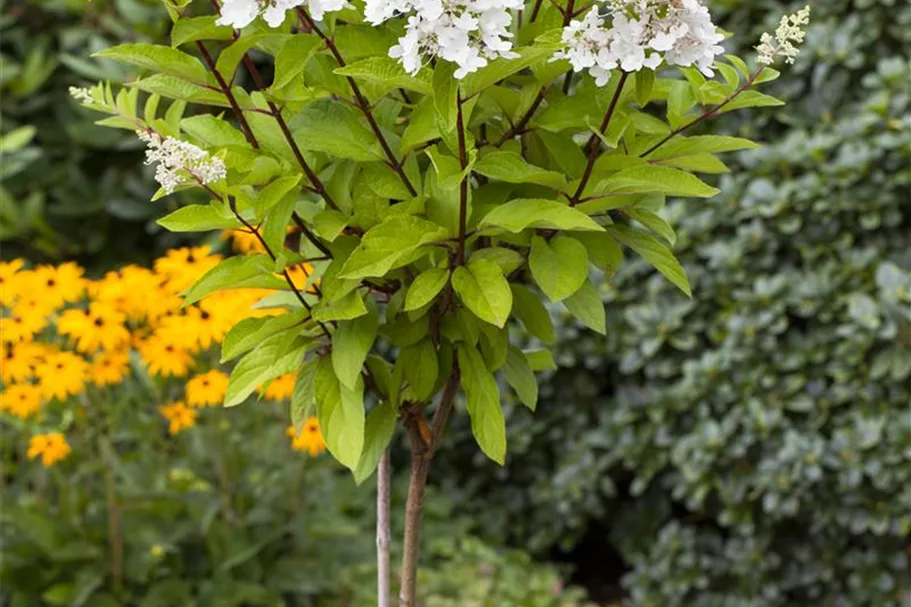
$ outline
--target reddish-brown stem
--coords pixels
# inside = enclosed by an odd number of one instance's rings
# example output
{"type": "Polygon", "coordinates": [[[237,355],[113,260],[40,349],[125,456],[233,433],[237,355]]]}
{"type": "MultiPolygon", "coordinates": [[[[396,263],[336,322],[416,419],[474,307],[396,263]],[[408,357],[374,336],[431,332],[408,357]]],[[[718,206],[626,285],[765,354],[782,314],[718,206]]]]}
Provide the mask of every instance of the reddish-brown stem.
{"type": "Polygon", "coordinates": [[[639,155],[644,158],[678,135],[703,121],[714,117],[725,107],[737,97],[746,90],[750,88],[763,71],[764,66],[760,66],[754,74],[742,85],[723,101],[714,107],[704,112],[696,118],[674,130],[658,142],[639,155]]]}
{"type": "Polygon", "coordinates": [[[527,125],[540,105],[543,101],[548,90],[548,86],[544,86],[539,91],[534,101],[522,117],[507,132],[506,131],[494,145],[496,147],[500,147],[509,140],[524,133],[527,125]]]}
{"type": "MultiPolygon", "coordinates": [[[[369,102],[361,91],[355,80],[347,75],[347,80],[354,96],[356,105],[364,115],[381,146],[386,157],[389,165],[397,174],[412,196],[417,196],[416,190],[405,173],[401,162],[397,159],[379,125],[376,120],[369,102]]],[[[340,67],[345,67],[346,63],[333,39],[328,36],[323,32],[304,8],[298,7],[296,11],[302,26],[305,25],[322,40],[340,67]]]]}
{"type": "Polygon", "coordinates": [[[231,107],[240,125],[247,142],[255,149],[259,149],[259,145],[244,115],[231,90],[230,86],[224,79],[221,73],[217,70],[216,63],[202,41],[196,41],[197,47],[210,71],[214,76],[231,107]]]}
{"type": "MultiPolygon", "coordinates": [[[[465,261],[465,236],[467,217],[469,174],[464,174],[460,182],[459,209],[459,233],[458,238],[457,261],[458,265],[464,265],[465,261]]],[[[464,173],[468,165],[468,160],[465,133],[465,127],[462,108],[463,104],[460,92],[457,92],[457,131],[460,167],[463,173],[464,173]]]]}
{"type": "MultiPolygon", "coordinates": [[[[600,147],[600,137],[596,134],[592,134],[587,143],[588,153],[587,162],[582,177],[578,186],[570,201],[570,206],[575,206],[578,202],[590,178],[600,147]]],[[[599,127],[599,131],[602,135],[606,132],[608,128],[617,106],[625,84],[629,76],[629,72],[622,72],[616,89],[603,119],[599,127]]]]}

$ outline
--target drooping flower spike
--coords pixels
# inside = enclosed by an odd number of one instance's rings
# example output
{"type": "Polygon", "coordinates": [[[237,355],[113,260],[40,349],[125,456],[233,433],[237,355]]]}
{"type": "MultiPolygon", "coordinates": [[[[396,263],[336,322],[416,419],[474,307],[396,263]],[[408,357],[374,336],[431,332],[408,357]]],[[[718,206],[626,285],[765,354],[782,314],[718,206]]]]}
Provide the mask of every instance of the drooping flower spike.
{"type": "Polygon", "coordinates": [[[225,178],[227,174],[225,163],[219,158],[214,157],[195,145],[172,137],[162,137],[153,131],[139,130],[136,135],[148,145],[145,164],[150,165],[157,162],[155,179],[169,195],[178,187],[195,183],[208,184],[225,178]]]}
{"type": "Polygon", "coordinates": [[[771,65],[779,55],[784,58],[785,63],[793,64],[800,50],[795,44],[803,43],[806,35],[805,28],[809,23],[810,7],[806,5],[803,9],[791,15],[783,16],[774,35],[767,33],[762,34],[759,45],[755,48],[759,54],[757,61],[764,65],[771,65]]]}

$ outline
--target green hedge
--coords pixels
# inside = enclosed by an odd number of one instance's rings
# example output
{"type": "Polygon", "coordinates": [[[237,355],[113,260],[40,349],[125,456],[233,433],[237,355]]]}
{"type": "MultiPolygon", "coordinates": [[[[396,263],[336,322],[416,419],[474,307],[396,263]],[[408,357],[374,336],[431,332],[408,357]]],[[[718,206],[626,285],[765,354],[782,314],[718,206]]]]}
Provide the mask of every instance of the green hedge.
{"type": "Polygon", "coordinates": [[[22,255],[41,260],[77,259],[89,265],[108,268],[129,261],[145,261],[175,242],[151,221],[167,210],[167,203],[148,203],[155,190],[150,172],[142,170],[142,144],[127,133],[96,127],[97,116],[80,108],[68,95],[68,88],[107,79],[122,80],[129,74],[114,62],[98,62],[88,56],[121,40],[160,40],[167,34],[169,22],[159,0],[33,0],[17,2],[6,1],[0,22],[0,92],[2,119],[0,146],[4,154],[0,192],[0,236],[6,257],[22,255]]]}
{"type": "MultiPolygon", "coordinates": [[[[675,248],[693,284],[694,298],[688,301],[643,264],[634,263],[602,288],[610,322],[606,341],[564,322],[558,361],[563,368],[541,390],[545,396],[534,416],[516,407],[509,418],[511,456],[506,470],[494,470],[478,459],[467,473],[464,452],[437,466],[434,481],[464,492],[465,508],[490,523],[488,531],[543,554],[556,547],[570,552],[584,535],[606,555],[616,550],[629,570],[621,581],[632,605],[676,606],[899,605],[911,589],[908,547],[911,528],[911,251],[911,108],[907,51],[911,42],[911,8],[906,3],[832,1],[815,4],[808,41],[796,65],[786,71],[773,94],[790,101],[781,111],[757,112],[726,125],[733,132],[763,140],[767,147],[737,156],[738,170],[720,180],[724,194],[706,202],[670,204],[668,214],[680,237],[675,248]]],[[[727,28],[747,35],[772,29],[784,8],[778,2],[725,2],[727,28]]],[[[604,568],[603,581],[617,573],[604,568]]]]}

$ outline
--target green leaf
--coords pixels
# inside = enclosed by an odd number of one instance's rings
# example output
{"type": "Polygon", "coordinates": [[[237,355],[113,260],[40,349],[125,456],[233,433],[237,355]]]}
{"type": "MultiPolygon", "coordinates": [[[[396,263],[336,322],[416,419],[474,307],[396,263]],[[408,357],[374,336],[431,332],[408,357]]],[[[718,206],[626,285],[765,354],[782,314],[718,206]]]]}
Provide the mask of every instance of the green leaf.
{"type": "Polygon", "coordinates": [[[155,74],[149,77],[127,83],[126,86],[150,93],[160,95],[167,98],[206,105],[221,107],[231,107],[222,92],[212,90],[194,82],[190,82],[181,78],[166,74],[155,74]]]}
{"type": "Polygon", "coordinates": [[[612,277],[622,264],[623,260],[623,251],[621,246],[612,238],[606,233],[580,233],[573,236],[584,245],[588,253],[589,260],[603,271],[608,278],[612,277]]]}
{"type": "Polygon", "coordinates": [[[514,283],[510,285],[513,295],[513,312],[523,324],[528,332],[545,343],[550,344],[555,341],[555,333],[552,318],[542,302],[539,296],[533,293],[524,286],[514,283]]]}
{"type": "Polygon", "coordinates": [[[304,309],[275,316],[253,317],[243,319],[232,327],[225,336],[222,345],[222,352],[220,362],[225,363],[251,350],[263,342],[268,338],[302,324],[309,318],[309,313],[304,309]]]}
{"type": "Polygon", "coordinates": [[[432,97],[424,97],[409,116],[408,123],[402,136],[401,146],[402,152],[408,152],[422,144],[437,138],[440,136],[436,123],[435,110],[432,97]]]}
{"type": "Polygon", "coordinates": [[[394,215],[365,233],[359,245],[352,253],[342,269],[340,276],[344,278],[355,279],[384,276],[391,270],[406,264],[413,260],[413,253],[422,246],[445,238],[449,235],[446,229],[432,222],[409,215],[394,215]]]}
{"type": "Polygon", "coordinates": [[[505,420],[500,406],[497,382],[477,350],[460,342],[457,346],[458,359],[462,384],[467,396],[467,407],[471,421],[472,431],[481,450],[491,459],[501,465],[505,465],[506,445],[505,420]]]}
{"type": "Polygon", "coordinates": [[[761,93],[757,91],[748,90],[743,92],[732,101],[721,109],[719,113],[725,113],[739,109],[758,107],[775,107],[784,105],[784,102],[772,96],[761,93]]]}
{"type": "Polygon", "coordinates": [[[395,366],[401,366],[403,376],[411,388],[414,398],[418,401],[424,401],[432,395],[439,373],[437,351],[429,336],[414,344],[401,349],[395,366]]]}
{"type": "Polygon", "coordinates": [[[587,159],[579,145],[575,143],[570,135],[566,133],[557,133],[541,130],[535,134],[541,139],[553,162],[571,178],[579,178],[583,174],[587,159]]]}
{"type": "Polygon", "coordinates": [[[676,240],[676,235],[674,229],[659,215],[648,209],[637,207],[627,207],[622,211],[631,218],[637,221],[665,240],[673,247],[676,240]]]}
{"type": "Polygon", "coordinates": [[[497,151],[486,154],[475,163],[473,170],[478,173],[487,177],[511,183],[531,183],[538,184],[560,190],[566,187],[566,179],[561,173],[550,171],[531,165],[519,153],[507,151],[497,151]]]}
{"type": "Polygon", "coordinates": [[[606,325],[605,308],[597,289],[590,280],[586,280],[581,287],[574,294],[562,301],[569,311],[586,326],[602,335],[606,334],[606,325]]]}
{"type": "Polygon", "coordinates": [[[595,192],[599,194],[609,193],[616,194],[637,194],[662,193],[668,195],[706,198],[716,195],[719,190],[706,184],[690,173],[669,167],[649,165],[622,170],[595,185],[595,192]]]}
{"type": "Polygon", "coordinates": [[[525,263],[525,259],[522,254],[515,250],[502,247],[486,247],[476,251],[471,255],[470,260],[484,260],[489,261],[499,266],[503,274],[507,275],[520,267],[525,263]]]}
{"type": "Polygon", "coordinates": [[[28,145],[34,137],[37,131],[36,127],[30,125],[26,125],[15,129],[5,134],[0,137],[0,153],[5,154],[9,154],[18,151],[28,145]]]}
{"type": "Polygon", "coordinates": [[[333,369],[341,384],[353,390],[359,378],[368,353],[376,338],[379,324],[378,314],[374,311],[355,319],[339,322],[332,338],[332,350],[331,357],[333,369]]]}
{"type": "Polygon", "coordinates": [[[432,85],[433,75],[429,69],[422,69],[415,75],[408,74],[404,69],[400,61],[386,56],[378,56],[364,59],[335,70],[336,74],[353,77],[357,80],[381,85],[387,90],[399,88],[415,91],[421,94],[430,95],[433,91],[432,85]]]}
{"type": "Polygon", "coordinates": [[[509,332],[508,327],[498,328],[490,324],[484,323],[479,324],[480,333],[479,345],[482,356],[491,372],[496,372],[505,364],[507,356],[509,344],[509,332]]]}
{"type": "Polygon", "coordinates": [[[198,84],[210,84],[210,78],[204,65],[197,59],[177,49],[166,46],[141,43],[129,43],[120,45],[97,52],[93,56],[105,58],[151,70],[158,74],[168,75],[186,80],[198,84]]]}
{"type": "Polygon", "coordinates": [[[300,433],[304,423],[312,414],[315,403],[315,393],[314,386],[316,374],[320,359],[315,357],[303,363],[298,371],[290,403],[290,419],[295,432],[300,433]]]}
{"type": "Polygon", "coordinates": [[[274,265],[266,254],[256,254],[230,257],[222,261],[197,280],[184,294],[184,305],[189,305],[198,301],[213,292],[227,288],[255,288],[278,289],[286,288],[286,282],[272,274],[271,269],[274,265]]]}
{"type": "Polygon", "coordinates": [[[322,322],[328,322],[354,319],[368,313],[367,309],[360,294],[356,291],[352,291],[346,295],[334,301],[329,301],[325,299],[321,299],[317,305],[313,307],[312,315],[314,320],[322,322]]]}
{"type": "Polygon", "coordinates": [[[301,179],[301,174],[292,176],[284,177],[275,180],[262,189],[256,198],[255,205],[255,213],[257,218],[262,218],[266,212],[279,202],[290,192],[296,188],[301,179]]]}
{"type": "Polygon", "coordinates": [[[519,398],[530,410],[535,411],[538,397],[538,385],[533,372],[524,353],[517,348],[510,346],[505,366],[503,368],[503,378],[515,391],[519,398]]]}
{"type": "Polygon", "coordinates": [[[241,225],[233,214],[227,213],[212,205],[187,205],[156,221],[157,224],[172,232],[199,232],[213,230],[233,229],[241,225]]]}
{"type": "Polygon", "coordinates": [[[530,367],[534,372],[538,372],[546,370],[556,370],[557,366],[552,354],[549,350],[536,350],[524,351],[530,367]]]}
{"type": "Polygon", "coordinates": [[[463,96],[467,97],[473,95],[530,66],[535,63],[551,57],[556,49],[548,46],[541,46],[536,45],[512,49],[519,56],[512,58],[499,58],[489,62],[486,66],[466,76],[462,82],[463,96]]]}
{"type": "Polygon", "coordinates": [[[233,43],[229,45],[221,51],[216,62],[216,69],[222,76],[228,82],[232,81],[238,64],[242,61],[245,55],[253,48],[269,40],[280,40],[287,35],[271,33],[258,33],[245,35],[235,39],[233,43]]]}
{"type": "Polygon", "coordinates": [[[405,301],[404,310],[411,311],[419,309],[427,305],[435,299],[445,285],[449,278],[449,271],[441,268],[431,268],[419,274],[408,288],[405,301]]]}
{"type": "Polygon", "coordinates": [[[363,451],[354,472],[355,484],[360,485],[373,474],[383,453],[393,438],[396,422],[398,415],[396,410],[387,403],[381,403],[369,413],[366,419],[365,436],[363,451]]]}
{"type": "Polygon", "coordinates": [[[329,100],[320,100],[308,105],[292,119],[290,125],[295,141],[301,149],[322,152],[338,157],[361,161],[375,161],[385,159],[382,149],[372,131],[362,122],[359,114],[353,109],[345,105],[329,100]]]}
{"type": "Polygon", "coordinates": [[[261,385],[281,375],[292,372],[298,368],[310,342],[292,332],[283,332],[265,340],[257,347],[242,358],[235,367],[231,374],[223,406],[230,407],[240,404],[261,385]]]}
{"type": "Polygon", "coordinates": [[[333,242],[341,233],[348,224],[351,219],[339,211],[332,209],[326,209],[316,214],[313,219],[313,231],[320,237],[329,242],[333,242]]]}
{"type": "MultiPolygon", "coordinates": [[[[758,144],[748,139],[728,136],[720,136],[710,135],[688,137],[678,136],[670,140],[648,156],[649,161],[660,160],[705,153],[719,153],[758,148],[758,144]]],[[[647,147],[643,147],[638,152],[644,151],[647,147]]],[[[652,142],[648,142],[650,147],[652,142]]]]}
{"type": "Polygon", "coordinates": [[[332,364],[327,357],[319,362],[314,383],[314,392],[321,428],[329,451],[338,461],[350,469],[355,470],[362,455],[365,437],[365,416],[363,399],[364,381],[359,377],[354,388],[348,388],[340,383],[333,370],[332,364]]]}
{"type": "Polygon", "coordinates": [[[635,75],[636,95],[636,101],[639,107],[643,108],[647,105],[651,98],[651,94],[655,83],[655,72],[648,69],[638,71],[635,75]]]}
{"type": "Polygon", "coordinates": [[[311,55],[315,52],[320,44],[320,39],[315,36],[294,35],[289,37],[275,56],[275,74],[271,88],[275,90],[284,87],[300,76],[303,72],[311,55]]]}
{"type": "Polygon", "coordinates": [[[691,287],[683,269],[668,248],[663,245],[654,237],[644,232],[620,225],[614,225],[607,228],[608,233],[620,243],[632,249],[658,270],[664,276],[688,296],[692,297],[691,287]]]}
{"type": "Polygon", "coordinates": [[[206,145],[216,147],[239,146],[246,146],[247,142],[243,134],[225,120],[209,114],[200,114],[195,116],[184,118],[180,121],[181,130],[191,135],[206,145]]]}
{"type": "Polygon", "coordinates": [[[512,304],[512,293],[500,267],[490,261],[482,259],[473,259],[465,266],[461,266],[455,269],[452,276],[452,282],[453,288],[459,295],[464,304],[479,318],[499,327],[503,327],[508,319],[512,304]]]}
{"type": "Polygon", "coordinates": [[[171,31],[171,43],[174,48],[183,44],[200,40],[230,40],[233,36],[233,29],[228,26],[222,26],[216,25],[217,15],[178,19],[171,31]]]}
{"type": "Polygon", "coordinates": [[[260,236],[265,242],[268,249],[274,252],[280,257],[285,247],[285,240],[287,233],[287,229],[292,214],[296,206],[296,197],[288,195],[266,212],[262,224],[260,231],[260,236]]]}
{"type": "Polygon", "coordinates": [[[560,236],[549,242],[542,237],[536,236],[532,238],[529,262],[531,272],[537,284],[552,301],[558,302],[575,293],[582,285],[588,276],[587,251],[579,241],[569,237],[560,236]]]}
{"type": "Polygon", "coordinates": [[[441,134],[452,132],[456,127],[457,121],[457,99],[459,82],[454,78],[454,64],[448,61],[438,61],[433,74],[433,96],[437,127],[441,134]]]}
{"type": "Polygon", "coordinates": [[[534,228],[589,231],[603,231],[602,227],[582,212],[567,205],[554,200],[538,199],[516,199],[499,206],[488,213],[480,222],[481,226],[493,226],[502,228],[513,233],[517,233],[527,228],[534,228]]]}

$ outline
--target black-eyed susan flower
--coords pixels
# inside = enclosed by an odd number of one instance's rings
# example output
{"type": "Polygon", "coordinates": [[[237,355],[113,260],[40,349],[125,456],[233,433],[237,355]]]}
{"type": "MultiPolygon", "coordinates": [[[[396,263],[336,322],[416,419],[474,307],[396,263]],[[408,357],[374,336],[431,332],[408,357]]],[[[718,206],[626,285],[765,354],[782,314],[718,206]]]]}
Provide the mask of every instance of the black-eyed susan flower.
{"type": "Polygon", "coordinates": [[[35,376],[34,368],[39,359],[55,349],[41,342],[2,342],[0,346],[0,378],[5,383],[22,382],[35,376]]]}
{"type": "Polygon", "coordinates": [[[92,302],[86,310],[72,309],[63,311],[57,320],[57,328],[58,332],[69,337],[74,341],[76,350],[85,353],[90,353],[100,350],[108,351],[121,349],[129,340],[130,335],[125,325],[126,321],[126,315],[108,304],[92,302]]]}
{"type": "Polygon", "coordinates": [[[62,400],[72,395],[80,394],[84,389],[88,376],[88,362],[77,354],[65,351],[50,353],[35,365],[35,372],[42,394],[47,398],[57,398],[62,400]]]}
{"type": "Polygon", "coordinates": [[[63,434],[59,432],[52,432],[54,433],[40,434],[36,435],[30,438],[27,455],[30,459],[34,459],[40,456],[42,463],[45,467],[49,467],[66,458],[71,452],[71,448],[67,442],[63,434]]]}
{"type": "Polygon", "coordinates": [[[83,276],[84,270],[72,261],[55,266],[46,265],[38,266],[32,273],[33,282],[31,286],[34,297],[38,298],[47,305],[55,309],[66,303],[76,302],[82,298],[86,288],[87,282],[83,276]]]}
{"type": "Polygon", "coordinates": [[[224,372],[217,370],[212,370],[205,373],[194,376],[187,382],[185,390],[185,399],[188,405],[195,407],[215,406],[222,403],[228,386],[228,377],[224,372]]]}
{"type": "Polygon", "coordinates": [[[296,379],[296,374],[286,374],[278,377],[273,380],[261,390],[265,398],[274,401],[279,401],[289,399],[292,395],[296,379]]]}
{"type": "Polygon", "coordinates": [[[4,411],[16,417],[24,419],[32,416],[40,409],[42,402],[42,397],[40,391],[35,385],[27,384],[15,384],[6,387],[0,394],[0,411],[4,411]]]}
{"type": "Polygon", "coordinates": [[[125,351],[109,351],[98,354],[91,362],[88,371],[89,381],[93,384],[100,387],[120,383],[126,376],[129,371],[129,354],[125,351]]]}
{"type": "Polygon", "coordinates": [[[24,260],[16,258],[7,262],[0,262],[0,304],[8,307],[12,305],[21,290],[24,273],[19,271],[24,267],[24,260]]]}
{"type": "Polygon", "coordinates": [[[157,333],[137,344],[140,355],[150,374],[165,377],[184,377],[195,364],[195,362],[187,348],[157,333]]]}
{"type": "Polygon", "coordinates": [[[5,342],[26,342],[31,340],[48,325],[48,316],[52,311],[41,305],[31,305],[31,301],[18,300],[13,306],[8,316],[0,317],[0,338],[5,342]]]}
{"type": "Polygon", "coordinates": [[[165,279],[167,286],[174,292],[182,291],[191,285],[210,269],[219,263],[221,256],[216,254],[212,254],[210,247],[206,246],[172,249],[163,257],[156,260],[154,264],[155,272],[165,279]]]}
{"type": "Polygon", "coordinates": [[[188,407],[183,402],[174,402],[159,407],[159,412],[169,423],[169,433],[174,435],[185,429],[195,426],[198,414],[197,411],[188,407]]]}
{"type": "Polygon", "coordinates": [[[326,450],[326,444],[320,430],[318,419],[315,417],[309,417],[304,423],[300,433],[296,433],[293,426],[288,427],[286,433],[291,439],[291,444],[293,450],[300,451],[308,451],[311,457],[315,457],[322,453],[326,450]]]}
{"type": "Polygon", "coordinates": [[[222,234],[222,239],[231,241],[232,248],[235,252],[243,254],[258,253],[265,252],[260,239],[250,231],[245,229],[237,229],[235,230],[225,230],[222,234]]]}

